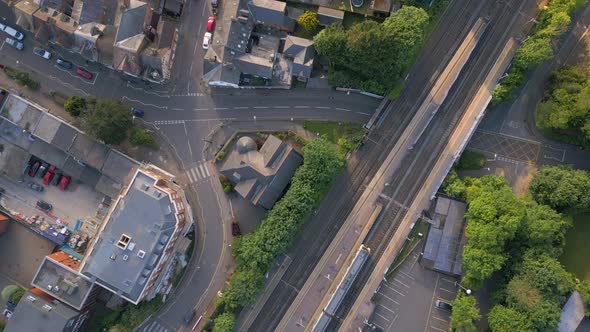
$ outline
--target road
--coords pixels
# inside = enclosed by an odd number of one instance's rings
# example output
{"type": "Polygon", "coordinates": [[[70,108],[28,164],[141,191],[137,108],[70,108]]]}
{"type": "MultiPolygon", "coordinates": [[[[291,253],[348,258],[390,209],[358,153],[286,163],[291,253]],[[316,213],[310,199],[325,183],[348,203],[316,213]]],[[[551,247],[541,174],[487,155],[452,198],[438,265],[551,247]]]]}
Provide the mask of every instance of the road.
{"type": "MultiPolygon", "coordinates": [[[[446,100],[453,100],[454,105],[441,107],[431,124],[437,131],[428,130],[409,157],[399,169],[411,172],[398,172],[398,177],[389,181],[398,194],[411,195],[420,179],[420,173],[427,169],[432,161],[428,159],[438,151],[431,146],[424,150],[424,142],[434,145],[443,145],[453,123],[460,115],[460,111],[473,93],[486,68],[491,65],[487,59],[493,59],[504,45],[508,37],[520,29],[528,18],[527,13],[519,12],[520,2],[485,3],[478,1],[456,0],[450,3],[410,74],[406,88],[400,97],[390,105],[386,118],[378,130],[371,133],[369,142],[349,164],[346,174],[338,179],[333,189],[324,200],[316,216],[312,219],[293,249],[287,254],[292,261],[275,288],[264,291],[272,293],[249,328],[253,331],[267,331],[273,329],[298,293],[325,250],[366,185],[393,145],[411,118],[436,79],[470,26],[477,16],[494,17],[489,30],[482,42],[483,46],[476,49],[473,59],[462,72],[463,77],[446,100]],[[518,18],[514,28],[509,24],[512,18],[518,18]]],[[[384,218],[395,218],[396,212],[387,213],[384,218]]],[[[404,202],[408,197],[399,201],[404,202]]]]}
{"type": "MultiPolygon", "coordinates": [[[[0,64],[31,72],[41,84],[43,90],[57,91],[66,95],[78,95],[84,97],[111,98],[120,99],[129,106],[141,108],[145,113],[144,120],[155,125],[168,140],[184,172],[178,176],[184,183],[195,213],[197,225],[197,242],[185,277],[170,299],[156,315],[142,325],[141,331],[176,331],[186,328],[181,318],[190,307],[202,313],[223,282],[226,265],[221,261],[228,255],[227,238],[228,208],[223,198],[219,196],[220,191],[218,180],[205,170],[207,164],[203,157],[204,140],[211,131],[222,122],[233,121],[239,122],[254,121],[257,128],[263,129],[267,120],[288,120],[315,119],[362,122],[367,121],[378,104],[378,100],[360,95],[324,90],[232,90],[226,89],[210,90],[200,85],[203,51],[199,46],[204,32],[203,27],[210,12],[207,0],[187,1],[180,25],[180,35],[171,80],[165,84],[147,84],[134,78],[110,70],[100,65],[87,62],[81,57],[57,46],[47,47],[36,42],[30,32],[25,34],[24,51],[19,51],[2,42],[0,46],[0,64]],[[93,80],[86,80],[54,64],[58,55],[93,73],[93,80]],[[53,60],[45,60],[33,54],[32,49],[36,46],[45,47],[54,54],[53,60]]],[[[0,1],[0,16],[5,23],[16,27],[13,11],[0,1]]]]}

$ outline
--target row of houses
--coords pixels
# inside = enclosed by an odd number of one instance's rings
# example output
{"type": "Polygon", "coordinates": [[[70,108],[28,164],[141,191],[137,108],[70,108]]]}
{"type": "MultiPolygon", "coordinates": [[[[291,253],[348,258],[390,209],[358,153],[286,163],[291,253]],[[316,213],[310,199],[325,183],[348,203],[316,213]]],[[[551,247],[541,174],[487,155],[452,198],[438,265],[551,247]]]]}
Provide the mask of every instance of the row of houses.
{"type": "Polygon", "coordinates": [[[90,61],[97,62],[132,76],[156,82],[169,80],[178,38],[178,19],[182,10],[182,0],[50,0],[8,0],[14,11],[17,25],[33,33],[38,41],[58,44],[71,51],[79,54],[90,61]]]}
{"type": "MultiPolygon", "coordinates": [[[[296,24],[296,17],[303,13],[288,7],[285,2],[273,0],[242,0],[234,2],[225,2],[222,16],[214,32],[212,44],[208,50],[204,60],[203,80],[210,86],[232,87],[236,88],[242,85],[256,85],[250,83],[256,78],[264,79],[267,85],[278,87],[290,87],[293,79],[305,82],[310,78],[314,66],[315,50],[311,40],[293,36],[296,24]]],[[[330,25],[342,21],[345,12],[320,6],[318,14],[321,25],[330,25]]]]}

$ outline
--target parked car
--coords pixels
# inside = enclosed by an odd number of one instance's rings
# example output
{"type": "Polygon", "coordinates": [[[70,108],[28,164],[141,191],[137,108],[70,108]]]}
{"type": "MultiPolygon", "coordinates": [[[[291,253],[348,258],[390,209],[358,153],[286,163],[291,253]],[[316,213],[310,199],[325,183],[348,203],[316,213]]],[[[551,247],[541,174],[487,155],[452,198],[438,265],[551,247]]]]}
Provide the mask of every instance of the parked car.
{"type": "Polygon", "coordinates": [[[452,304],[451,304],[448,302],[441,300],[436,300],[436,307],[440,309],[448,311],[452,311],[452,304]]]}
{"type": "Polygon", "coordinates": [[[53,179],[51,181],[51,185],[56,186],[58,185],[61,179],[62,174],[58,172],[56,174],[55,172],[53,179]]]}
{"type": "Polygon", "coordinates": [[[34,190],[39,192],[43,192],[44,188],[42,186],[38,185],[37,184],[33,182],[29,182],[27,185],[28,185],[28,187],[34,190]]]}
{"type": "Polygon", "coordinates": [[[76,74],[80,76],[89,80],[92,79],[93,75],[93,74],[89,72],[84,69],[80,68],[79,67],[76,71],[76,74]]]}
{"type": "Polygon", "coordinates": [[[43,178],[43,184],[45,185],[49,185],[51,182],[55,174],[53,172],[49,171],[47,171],[43,178]]]}
{"type": "Polygon", "coordinates": [[[71,177],[63,175],[59,183],[58,188],[59,190],[64,191],[66,190],[71,180],[71,177]]]}
{"type": "Polygon", "coordinates": [[[33,50],[33,53],[43,58],[48,60],[51,59],[52,55],[53,54],[41,48],[37,47],[36,46],[33,50]]]}
{"type": "Polygon", "coordinates": [[[41,165],[42,164],[38,161],[35,161],[31,166],[28,171],[28,175],[31,177],[34,177],[39,169],[41,165]]]}
{"type": "Polygon", "coordinates": [[[210,16],[208,19],[207,24],[207,31],[209,32],[213,32],[214,30],[215,22],[215,18],[214,16],[210,16]]]}
{"type": "Polygon", "coordinates": [[[9,301],[7,301],[6,304],[8,310],[14,311],[15,307],[16,309],[16,304],[13,303],[9,301]]]}
{"type": "Polygon", "coordinates": [[[42,200],[38,200],[36,204],[39,208],[46,211],[50,211],[52,210],[52,206],[51,204],[46,202],[42,200]]]}
{"type": "Polygon", "coordinates": [[[0,187],[0,196],[2,196],[4,194],[5,190],[4,188],[0,187]]]}
{"type": "Polygon", "coordinates": [[[218,0],[211,0],[211,4],[212,8],[217,8],[218,6],[218,0]]]}
{"type": "Polygon", "coordinates": [[[8,37],[5,40],[6,44],[7,44],[17,49],[18,50],[23,50],[24,46],[23,43],[20,42],[12,38],[8,37]]]}
{"type": "Polygon", "coordinates": [[[144,115],[144,111],[140,109],[136,108],[132,108],[131,111],[134,116],[142,118],[144,115]]]}
{"type": "Polygon", "coordinates": [[[37,177],[39,178],[43,178],[49,167],[49,164],[45,162],[43,162],[39,168],[39,170],[37,172],[37,177]]]}
{"type": "Polygon", "coordinates": [[[57,62],[56,60],[57,65],[65,69],[71,69],[73,66],[72,62],[66,60],[60,57],[58,57],[57,62]]]}
{"type": "Polygon", "coordinates": [[[238,222],[233,221],[235,222],[232,222],[232,236],[237,236],[241,235],[241,230],[238,223],[238,222]]]}
{"type": "Polygon", "coordinates": [[[10,36],[13,37],[19,41],[22,41],[24,38],[24,34],[9,26],[4,26],[2,30],[10,36]]]}
{"type": "Polygon", "coordinates": [[[213,35],[209,32],[206,32],[204,36],[203,43],[203,49],[207,50],[209,47],[212,36],[213,35]]]}
{"type": "Polygon", "coordinates": [[[10,318],[12,315],[12,311],[8,310],[9,309],[4,309],[3,314],[7,319],[11,319],[10,318]]]}

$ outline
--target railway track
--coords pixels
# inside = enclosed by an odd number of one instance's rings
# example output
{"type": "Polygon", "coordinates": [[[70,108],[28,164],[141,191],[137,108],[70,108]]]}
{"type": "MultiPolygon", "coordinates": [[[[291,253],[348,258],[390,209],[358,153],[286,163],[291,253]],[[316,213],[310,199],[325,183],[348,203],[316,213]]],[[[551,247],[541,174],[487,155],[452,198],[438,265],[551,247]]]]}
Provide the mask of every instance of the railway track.
{"type": "MultiPolygon", "coordinates": [[[[347,314],[366,282],[371,276],[377,262],[405,216],[406,210],[400,207],[410,204],[428,176],[428,170],[433,167],[444,148],[448,139],[451,135],[455,126],[463,114],[471,98],[462,98],[462,91],[468,91],[467,95],[472,96],[474,92],[484,81],[487,70],[473,71],[482,62],[482,68],[491,68],[496,57],[489,54],[498,54],[502,49],[489,49],[495,43],[489,42],[496,40],[505,44],[507,39],[508,27],[513,21],[515,13],[514,7],[507,3],[492,18],[492,22],[497,28],[492,30],[481,42],[487,46],[479,49],[463,70],[470,73],[453,88],[454,92],[443,105],[441,109],[432,122],[432,127],[425,136],[420,139],[415,150],[407,156],[402,167],[403,172],[398,172],[390,182],[392,186],[384,193],[397,204],[391,204],[386,209],[381,221],[374,226],[378,228],[371,231],[363,243],[371,249],[371,254],[339,309],[336,315],[339,319],[334,319],[327,330],[332,331],[337,330],[341,322],[347,314]]],[[[520,3],[519,11],[527,1],[520,3]]]]}

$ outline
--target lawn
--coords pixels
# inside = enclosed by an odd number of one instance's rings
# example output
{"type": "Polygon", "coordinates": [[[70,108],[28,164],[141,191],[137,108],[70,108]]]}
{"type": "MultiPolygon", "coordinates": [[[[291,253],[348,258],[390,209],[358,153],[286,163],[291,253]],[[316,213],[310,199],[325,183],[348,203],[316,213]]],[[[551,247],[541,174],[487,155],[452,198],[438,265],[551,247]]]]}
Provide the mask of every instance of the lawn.
{"type": "Polygon", "coordinates": [[[366,132],[362,124],[357,123],[341,122],[319,121],[305,121],[304,126],[305,129],[313,133],[319,134],[319,136],[324,136],[331,142],[338,145],[344,153],[351,151],[360,146],[363,142],[366,132]]]}
{"type": "Polygon", "coordinates": [[[573,227],[566,233],[566,244],[560,260],[567,270],[575,274],[580,279],[586,279],[590,280],[590,261],[588,257],[590,254],[590,248],[588,245],[588,240],[590,237],[590,210],[572,215],[573,227]]]}

